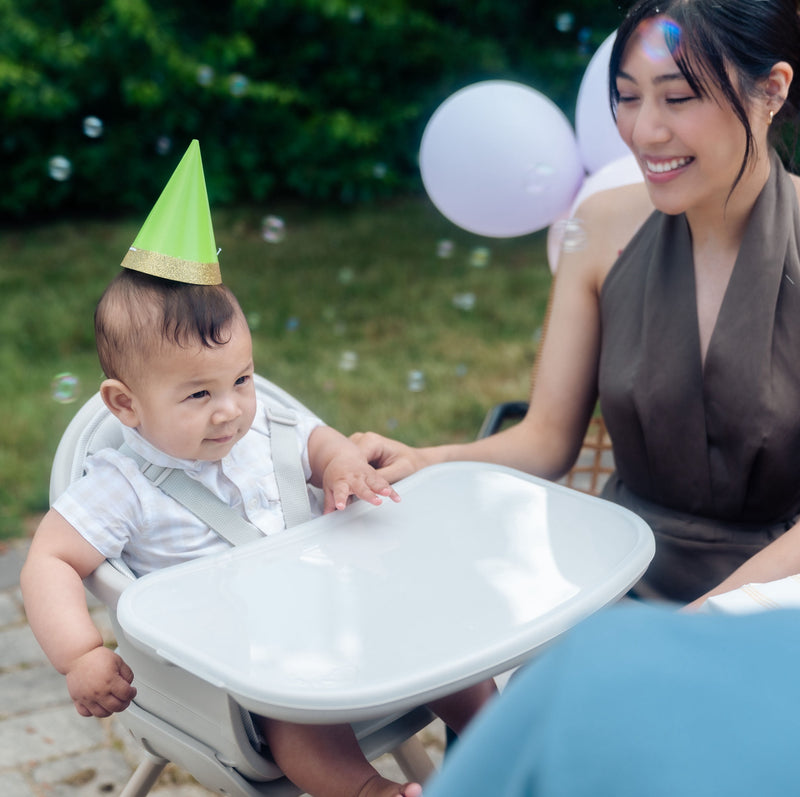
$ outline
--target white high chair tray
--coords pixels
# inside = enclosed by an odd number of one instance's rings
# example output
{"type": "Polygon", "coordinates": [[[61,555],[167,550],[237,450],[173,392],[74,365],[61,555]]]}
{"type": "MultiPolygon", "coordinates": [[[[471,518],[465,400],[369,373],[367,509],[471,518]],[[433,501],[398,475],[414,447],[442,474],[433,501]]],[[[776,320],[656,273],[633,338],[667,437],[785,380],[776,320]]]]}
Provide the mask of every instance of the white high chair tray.
{"type": "Polygon", "coordinates": [[[639,517],[618,506],[501,466],[465,462],[436,465],[397,483],[402,502],[385,501],[378,507],[362,502],[268,538],[143,577],[122,592],[117,617],[132,642],[229,691],[247,709],[279,719],[307,722],[352,722],[410,708],[516,666],[544,644],[628,590],[644,572],[654,553],[653,533],[639,517]]]}

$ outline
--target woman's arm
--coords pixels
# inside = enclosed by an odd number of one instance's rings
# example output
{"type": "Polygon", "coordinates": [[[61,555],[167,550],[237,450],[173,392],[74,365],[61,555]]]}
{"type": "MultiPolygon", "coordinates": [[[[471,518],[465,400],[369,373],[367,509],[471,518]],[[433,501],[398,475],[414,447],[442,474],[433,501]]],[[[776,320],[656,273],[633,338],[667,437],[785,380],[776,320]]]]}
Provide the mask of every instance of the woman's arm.
{"type": "Polygon", "coordinates": [[[422,467],[441,462],[459,460],[485,461],[506,465],[550,478],[557,478],[570,467],[579,450],[596,398],[596,380],[599,349],[599,310],[597,293],[588,258],[582,262],[562,262],[553,290],[548,324],[544,335],[528,412],[520,423],[495,435],[468,443],[421,448],[412,448],[373,433],[357,434],[353,438],[366,455],[390,481],[395,481],[422,467]]]}
{"type": "Polygon", "coordinates": [[[777,580],[800,573],[800,523],[797,523],[778,538],[749,559],[709,592],[687,605],[686,610],[696,610],[710,597],[737,589],[748,583],[763,583],[777,580]]]}
{"type": "Polygon", "coordinates": [[[536,373],[527,414],[520,423],[495,435],[469,443],[420,448],[412,448],[374,433],[357,434],[352,437],[386,478],[393,482],[423,467],[440,462],[458,460],[486,461],[510,466],[546,478],[557,479],[570,469],[578,454],[597,398],[597,380],[600,346],[600,321],[599,298],[603,282],[619,253],[653,209],[642,185],[632,185],[595,194],[580,206],[575,215],[583,226],[587,244],[582,250],[562,254],[552,292],[549,315],[536,367],[536,373]]]}

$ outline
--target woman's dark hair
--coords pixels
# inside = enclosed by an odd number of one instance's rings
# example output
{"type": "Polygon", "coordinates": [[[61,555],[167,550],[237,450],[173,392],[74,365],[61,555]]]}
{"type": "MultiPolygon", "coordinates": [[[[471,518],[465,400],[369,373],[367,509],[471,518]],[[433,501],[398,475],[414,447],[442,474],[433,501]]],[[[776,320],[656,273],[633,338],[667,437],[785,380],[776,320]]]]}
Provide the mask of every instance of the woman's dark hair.
{"type": "Polygon", "coordinates": [[[164,342],[184,347],[197,343],[209,348],[226,343],[230,337],[230,325],[235,316],[242,313],[238,303],[229,289],[223,285],[192,285],[151,276],[137,271],[123,269],[109,285],[98,303],[95,313],[95,332],[98,355],[106,377],[124,380],[121,375],[122,369],[130,369],[131,361],[156,354],[164,342]]]}
{"type": "MultiPolygon", "coordinates": [[[[770,133],[773,142],[779,144],[782,127],[796,119],[800,105],[800,18],[798,14],[798,0],[640,0],[631,7],[618,30],[609,63],[610,100],[614,116],[620,99],[616,81],[627,43],[642,22],[662,14],[675,24],[664,25],[665,40],[673,58],[692,90],[700,96],[707,97],[713,87],[723,95],[741,122],[746,134],[745,154],[734,187],[739,182],[754,151],[754,142],[746,106],[747,100],[756,95],[758,82],[767,77],[776,62],[785,61],[794,69],[794,77],[782,107],[775,117],[770,133]],[[731,79],[731,73],[738,84],[738,88],[731,79]]],[[[798,139],[795,126],[793,141],[788,146],[788,161],[793,161],[798,139]]]]}

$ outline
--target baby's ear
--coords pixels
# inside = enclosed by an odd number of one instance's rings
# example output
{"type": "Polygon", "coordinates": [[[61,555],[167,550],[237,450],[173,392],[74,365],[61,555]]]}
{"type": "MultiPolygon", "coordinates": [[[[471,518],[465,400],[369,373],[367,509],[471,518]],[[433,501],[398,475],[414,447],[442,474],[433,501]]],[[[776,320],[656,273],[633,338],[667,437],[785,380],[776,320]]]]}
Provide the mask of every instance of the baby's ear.
{"type": "Polygon", "coordinates": [[[122,381],[115,379],[105,379],[100,387],[101,398],[110,411],[114,415],[125,425],[135,429],[139,424],[138,414],[135,409],[132,391],[122,381]]]}

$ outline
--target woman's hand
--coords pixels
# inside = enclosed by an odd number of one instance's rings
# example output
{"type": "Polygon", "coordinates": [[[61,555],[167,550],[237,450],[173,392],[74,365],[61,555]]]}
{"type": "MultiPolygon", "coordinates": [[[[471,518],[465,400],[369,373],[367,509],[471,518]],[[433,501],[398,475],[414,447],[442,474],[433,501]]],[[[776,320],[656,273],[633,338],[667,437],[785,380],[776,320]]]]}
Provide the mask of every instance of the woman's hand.
{"type": "Polygon", "coordinates": [[[409,446],[398,441],[373,432],[364,432],[351,435],[350,439],[356,444],[369,463],[390,483],[394,483],[429,465],[435,461],[429,454],[430,449],[420,449],[409,446]]]}

